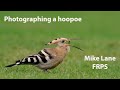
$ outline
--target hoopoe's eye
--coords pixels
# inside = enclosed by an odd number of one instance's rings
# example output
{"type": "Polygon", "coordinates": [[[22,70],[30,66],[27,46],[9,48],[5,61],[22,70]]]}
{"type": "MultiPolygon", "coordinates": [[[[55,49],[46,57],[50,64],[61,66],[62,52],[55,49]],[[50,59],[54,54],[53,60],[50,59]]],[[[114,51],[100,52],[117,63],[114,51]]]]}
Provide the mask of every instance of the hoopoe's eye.
{"type": "Polygon", "coordinates": [[[66,41],[62,40],[62,44],[63,43],[66,41]]]}
{"type": "Polygon", "coordinates": [[[67,42],[70,44],[70,41],[67,42]]]}

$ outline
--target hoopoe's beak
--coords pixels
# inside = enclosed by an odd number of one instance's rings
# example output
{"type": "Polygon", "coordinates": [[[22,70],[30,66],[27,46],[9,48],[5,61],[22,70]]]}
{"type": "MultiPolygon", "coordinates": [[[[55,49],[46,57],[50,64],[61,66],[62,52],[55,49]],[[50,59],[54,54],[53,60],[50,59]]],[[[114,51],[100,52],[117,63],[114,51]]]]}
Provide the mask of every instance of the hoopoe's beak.
{"type": "Polygon", "coordinates": [[[69,45],[71,46],[82,51],[84,51],[80,48],[75,46],[69,45]]]}

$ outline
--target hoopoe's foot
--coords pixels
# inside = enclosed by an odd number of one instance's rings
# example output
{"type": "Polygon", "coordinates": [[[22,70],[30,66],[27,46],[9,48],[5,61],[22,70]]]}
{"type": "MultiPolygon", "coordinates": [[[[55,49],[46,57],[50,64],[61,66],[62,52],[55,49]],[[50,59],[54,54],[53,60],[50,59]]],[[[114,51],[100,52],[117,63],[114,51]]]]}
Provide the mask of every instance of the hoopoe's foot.
{"type": "Polygon", "coordinates": [[[43,72],[50,72],[46,69],[43,69],[43,72]]]}

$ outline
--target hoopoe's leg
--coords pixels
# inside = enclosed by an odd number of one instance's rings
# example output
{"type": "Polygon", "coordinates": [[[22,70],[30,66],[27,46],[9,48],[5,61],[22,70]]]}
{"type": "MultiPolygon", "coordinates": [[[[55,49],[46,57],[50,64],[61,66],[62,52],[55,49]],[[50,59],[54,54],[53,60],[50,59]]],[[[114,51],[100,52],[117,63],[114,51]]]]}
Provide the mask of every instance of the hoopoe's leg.
{"type": "Polygon", "coordinates": [[[48,69],[43,69],[43,72],[49,72],[48,69]]]}

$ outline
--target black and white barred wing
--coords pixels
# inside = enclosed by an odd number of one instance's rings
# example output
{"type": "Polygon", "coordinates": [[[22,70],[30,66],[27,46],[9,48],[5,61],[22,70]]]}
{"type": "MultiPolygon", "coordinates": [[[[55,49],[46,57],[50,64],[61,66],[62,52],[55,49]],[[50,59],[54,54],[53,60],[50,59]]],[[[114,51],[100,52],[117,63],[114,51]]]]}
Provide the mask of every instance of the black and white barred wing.
{"type": "Polygon", "coordinates": [[[41,59],[39,55],[35,54],[37,55],[31,55],[27,57],[20,60],[18,60],[13,64],[11,64],[5,67],[10,67],[18,65],[24,65],[28,64],[32,65],[40,63],[41,59]]]}
{"type": "Polygon", "coordinates": [[[52,58],[53,60],[53,55],[46,50],[48,49],[45,49],[41,50],[38,54],[32,55],[31,55],[20,60],[18,60],[13,64],[11,64],[5,67],[10,67],[18,65],[26,65],[27,64],[32,65],[43,64],[49,62],[52,58]]]}

